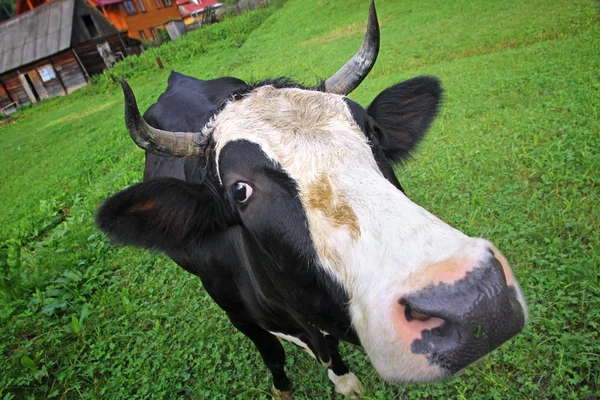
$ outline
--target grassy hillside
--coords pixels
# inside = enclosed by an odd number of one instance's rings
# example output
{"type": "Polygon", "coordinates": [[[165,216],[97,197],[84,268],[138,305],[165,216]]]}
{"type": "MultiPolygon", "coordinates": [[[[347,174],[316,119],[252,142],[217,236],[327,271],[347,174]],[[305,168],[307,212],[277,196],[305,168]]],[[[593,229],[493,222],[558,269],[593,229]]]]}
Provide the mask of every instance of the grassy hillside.
{"type": "MultiPolygon", "coordinates": [[[[598,398],[600,394],[600,56],[599,4],[591,0],[460,1],[385,1],[377,2],[382,38],[380,59],[367,79],[350,97],[366,106],[385,87],[413,76],[427,74],[441,77],[446,93],[443,110],[414,159],[396,172],[412,199],[467,234],[491,239],[509,259],[529,302],[531,318],[526,331],[453,380],[435,385],[388,385],[378,378],[362,349],[341,346],[349,365],[365,385],[367,399],[468,398],[598,398]]],[[[269,398],[270,377],[249,340],[236,332],[195,279],[161,255],[110,246],[92,223],[97,204],[109,195],[142,179],[143,152],[132,143],[123,126],[121,90],[104,75],[92,87],[20,112],[16,123],[0,129],[0,294],[0,398],[189,398],[194,399],[269,398]]],[[[114,73],[127,75],[143,111],[164,90],[170,68],[202,79],[230,75],[250,80],[286,74],[309,84],[330,75],[357,50],[364,32],[369,1],[290,0],[283,5],[230,20],[151,51],[118,66],[114,73]],[[153,59],[160,54],[167,69],[159,71],[153,59]]],[[[289,373],[299,399],[336,398],[325,370],[297,348],[286,345],[289,373]]]]}

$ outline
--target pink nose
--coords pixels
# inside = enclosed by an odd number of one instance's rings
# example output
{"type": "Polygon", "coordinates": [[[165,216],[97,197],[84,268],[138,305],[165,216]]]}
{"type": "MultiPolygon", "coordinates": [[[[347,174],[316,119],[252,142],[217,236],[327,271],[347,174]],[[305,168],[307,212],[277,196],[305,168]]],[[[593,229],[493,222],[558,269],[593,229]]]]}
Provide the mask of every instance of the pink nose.
{"type": "Polygon", "coordinates": [[[402,295],[394,307],[392,320],[400,340],[409,343],[412,353],[425,355],[431,365],[435,365],[450,373],[454,373],[491,351],[521,331],[525,325],[526,314],[515,279],[505,259],[496,249],[487,248],[480,257],[460,256],[434,265],[426,269],[425,278],[429,281],[419,288],[402,295]]]}

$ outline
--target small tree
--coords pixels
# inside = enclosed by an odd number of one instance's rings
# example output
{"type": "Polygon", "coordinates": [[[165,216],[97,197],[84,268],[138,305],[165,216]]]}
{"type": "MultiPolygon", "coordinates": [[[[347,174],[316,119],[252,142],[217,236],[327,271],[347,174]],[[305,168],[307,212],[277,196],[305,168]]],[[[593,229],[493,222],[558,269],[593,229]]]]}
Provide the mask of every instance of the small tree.
{"type": "Polygon", "coordinates": [[[0,0],[0,22],[11,18],[15,15],[16,5],[16,0],[0,0]]]}

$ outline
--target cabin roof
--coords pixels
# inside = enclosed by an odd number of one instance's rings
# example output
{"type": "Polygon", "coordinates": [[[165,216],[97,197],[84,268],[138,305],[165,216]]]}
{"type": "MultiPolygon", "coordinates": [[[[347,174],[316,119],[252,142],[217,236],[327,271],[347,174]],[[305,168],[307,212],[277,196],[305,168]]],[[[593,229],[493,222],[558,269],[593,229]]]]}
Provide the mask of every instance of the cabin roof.
{"type": "Polygon", "coordinates": [[[74,0],[54,0],[0,24],[0,74],[51,55],[70,47],[73,26],[74,6],[74,0]]]}

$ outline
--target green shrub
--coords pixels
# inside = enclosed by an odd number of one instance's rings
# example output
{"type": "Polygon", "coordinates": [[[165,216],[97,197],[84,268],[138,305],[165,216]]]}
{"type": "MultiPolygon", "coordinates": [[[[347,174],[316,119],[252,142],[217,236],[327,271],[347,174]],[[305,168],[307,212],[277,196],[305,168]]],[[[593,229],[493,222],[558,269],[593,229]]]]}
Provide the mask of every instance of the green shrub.
{"type": "Polygon", "coordinates": [[[272,6],[254,10],[238,16],[225,18],[222,22],[192,31],[176,40],[163,43],[159,46],[151,46],[138,56],[134,55],[116,63],[113,68],[92,78],[93,85],[100,90],[107,90],[106,86],[114,85],[118,77],[133,78],[139,78],[153,74],[158,68],[156,58],[159,56],[166,70],[177,65],[197,59],[208,52],[217,52],[224,49],[241,47],[250,34],[260,26],[278,7],[272,6]]]}

